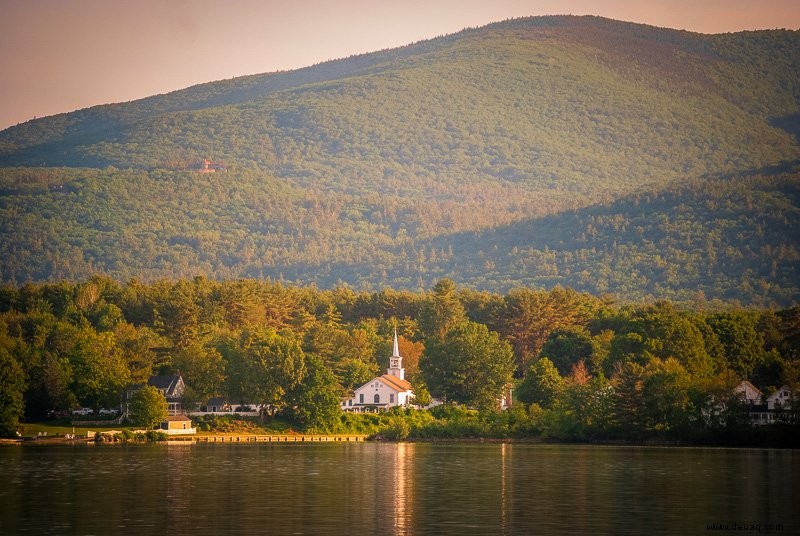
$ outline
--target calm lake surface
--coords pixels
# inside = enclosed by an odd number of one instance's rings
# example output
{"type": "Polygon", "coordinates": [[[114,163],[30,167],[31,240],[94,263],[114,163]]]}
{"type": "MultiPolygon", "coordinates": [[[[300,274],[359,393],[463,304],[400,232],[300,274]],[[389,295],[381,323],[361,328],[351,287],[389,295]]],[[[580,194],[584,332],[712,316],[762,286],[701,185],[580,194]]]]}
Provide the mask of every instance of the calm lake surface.
{"type": "Polygon", "coordinates": [[[172,535],[335,534],[709,534],[708,524],[762,525],[782,525],[782,534],[800,534],[800,485],[792,480],[800,477],[800,454],[786,450],[618,447],[532,444],[319,443],[315,444],[222,444],[122,446],[0,447],[0,534],[168,534],[172,535]]]}

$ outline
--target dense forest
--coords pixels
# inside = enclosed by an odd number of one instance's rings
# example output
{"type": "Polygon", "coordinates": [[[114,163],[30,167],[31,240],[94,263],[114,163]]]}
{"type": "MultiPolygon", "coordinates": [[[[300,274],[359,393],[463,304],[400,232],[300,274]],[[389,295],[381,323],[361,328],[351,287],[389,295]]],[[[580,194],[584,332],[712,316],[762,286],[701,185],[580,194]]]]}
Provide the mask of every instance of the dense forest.
{"type": "Polygon", "coordinates": [[[750,428],[731,389],[746,378],[768,394],[783,385],[800,385],[800,308],[776,311],[736,308],[690,310],[665,302],[636,306],[619,304],[569,289],[537,290],[521,287],[499,294],[470,290],[444,278],[426,292],[385,290],[370,293],[342,287],[327,290],[254,280],[216,282],[202,277],[146,284],[133,280],[123,284],[99,275],[81,283],[30,284],[0,289],[0,379],[4,432],[9,433],[17,419],[37,420],[78,406],[117,407],[124,386],[144,382],[151,374],[181,372],[188,386],[185,404],[201,403],[219,394],[233,401],[267,403],[274,413],[304,429],[332,431],[359,424],[339,412],[339,397],[387,367],[394,328],[400,335],[400,355],[420,402],[432,395],[457,404],[423,415],[401,413],[374,418],[387,432],[407,437],[411,434],[541,435],[566,439],[615,438],[687,438],[722,430],[729,434],[750,428]],[[505,383],[516,382],[517,406],[501,415],[493,411],[505,383]],[[476,415],[463,408],[478,408],[476,415]]]}
{"type": "Polygon", "coordinates": [[[367,291],[386,287],[423,291],[445,276],[474,289],[505,293],[518,285],[552,289],[558,285],[633,302],[667,299],[685,304],[737,303],[791,308],[800,298],[798,215],[800,88],[800,32],[776,30],[719,35],[704,35],[587,17],[541,17],[506,21],[399,48],[329,62],[294,71],[235,78],[123,104],[106,105],[28,122],[0,133],[0,276],[7,283],[82,281],[92,274],[151,282],[164,278],[269,279],[329,288],[342,284],[367,291]],[[223,162],[227,172],[201,174],[196,170],[205,158],[223,162]]]}
{"type": "MultiPolygon", "coordinates": [[[[453,202],[415,201],[375,194],[356,195],[307,192],[245,172],[201,175],[172,172],[155,173],[60,169],[0,169],[4,189],[0,196],[0,263],[5,281],[18,284],[31,280],[80,280],[92,272],[151,281],[164,276],[179,278],[207,275],[218,279],[267,278],[330,288],[342,282],[361,290],[388,286],[416,290],[427,288],[444,276],[478,289],[505,291],[520,284],[545,288],[561,285],[598,295],[608,293],[629,301],[664,299],[692,303],[718,300],[764,306],[789,306],[800,301],[800,246],[796,229],[800,228],[800,183],[796,174],[705,180],[631,195],[609,203],[493,226],[490,214],[496,206],[485,196],[480,209],[453,202]],[[488,230],[471,230],[483,217],[488,230]]],[[[509,191],[495,201],[513,201],[509,191]]]]}

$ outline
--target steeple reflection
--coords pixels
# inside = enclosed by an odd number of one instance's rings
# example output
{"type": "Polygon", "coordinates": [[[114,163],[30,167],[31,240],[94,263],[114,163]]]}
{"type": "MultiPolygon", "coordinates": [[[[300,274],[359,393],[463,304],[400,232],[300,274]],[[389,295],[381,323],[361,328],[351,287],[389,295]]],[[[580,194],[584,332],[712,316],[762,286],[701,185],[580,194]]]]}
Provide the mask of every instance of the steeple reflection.
{"type": "Polygon", "coordinates": [[[394,463],[393,479],[394,490],[393,511],[394,529],[393,533],[396,535],[404,535],[411,534],[410,530],[412,513],[411,502],[411,491],[413,478],[411,470],[415,447],[415,443],[405,443],[401,442],[396,444],[394,463]]]}

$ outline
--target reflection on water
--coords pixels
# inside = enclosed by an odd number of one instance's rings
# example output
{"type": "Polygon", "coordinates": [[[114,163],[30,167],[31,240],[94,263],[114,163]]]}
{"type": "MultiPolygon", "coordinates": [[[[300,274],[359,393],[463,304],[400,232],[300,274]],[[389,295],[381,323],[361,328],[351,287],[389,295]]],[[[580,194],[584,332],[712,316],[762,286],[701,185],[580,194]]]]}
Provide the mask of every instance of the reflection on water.
{"type": "Polygon", "coordinates": [[[516,444],[379,444],[331,444],[252,445],[243,444],[43,447],[27,446],[0,449],[0,534],[231,534],[586,534],[705,534],[707,523],[782,524],[784,534],[800,533],[794,477],[800,473],[799,456],[793,451],[612,447],[516,444]]]}
{"type": "Polygon", "coordinates": [[[500,495],[501,515],[500,517],[503,533],[507,533],[510,525],[509,515],[511,510],[510,505],[511,496],[510,489],[511,476],[510,473],[512,445],[504,443],[500,445],[500,451],[501,467],[500,476],[501,480],[500,489],[500,495]]]}
{"type": "Polygon", "coordinates": [[[410,508],[408,508],[410,500],[411,477],[410,470],[413,462],[412,459],[415,444],[410,443],[398,443],[394,452],[394,466],[392,471],[394,479],[394,534],[408,534],[408,528],[410,523],[406,522],[410,515],[410,508]]]}

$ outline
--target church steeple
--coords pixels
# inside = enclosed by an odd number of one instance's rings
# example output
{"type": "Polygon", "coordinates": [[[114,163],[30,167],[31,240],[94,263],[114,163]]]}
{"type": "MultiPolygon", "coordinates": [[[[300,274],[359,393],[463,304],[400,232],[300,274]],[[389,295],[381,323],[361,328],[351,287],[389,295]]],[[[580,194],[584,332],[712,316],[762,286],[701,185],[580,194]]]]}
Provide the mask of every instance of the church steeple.
{"type": "Polygon", "coordinates": [[[388,374],[404,380],[404,369],[402,366],[402,358],[399,353],[399,346],[397,332],[395,327],[394,333],[393,348],[393,353],[390,358],[389,367],[387,370],[388,374]]]}

